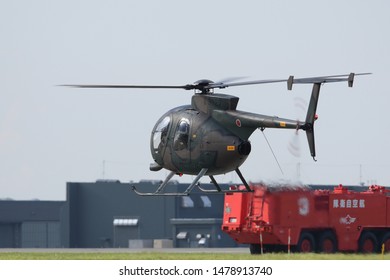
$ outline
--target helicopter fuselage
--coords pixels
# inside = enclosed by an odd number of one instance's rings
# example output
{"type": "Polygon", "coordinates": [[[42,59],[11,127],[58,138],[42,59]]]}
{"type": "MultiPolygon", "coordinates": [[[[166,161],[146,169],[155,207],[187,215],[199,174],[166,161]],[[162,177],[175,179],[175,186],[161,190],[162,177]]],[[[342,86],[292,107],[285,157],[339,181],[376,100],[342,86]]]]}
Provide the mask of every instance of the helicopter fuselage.
{"type": "Polygon", "coordinates": [[[158,121],[153,129],[151,137],[151,153],[155,163],[151,165],[151,170],[157,170],[164,168],[175,172],[179,174],[186,174],[195,175],[199,173],[201,169],[207,168],[207,175],[213,175],[226,173],[234,170],[241,166],[248,156],[251,150],[251,144],[247,139],[243,139],[234,133],[223,124],[213,117],[213,111],[218,110],[235,110],[238,101],[237,97],[219,94],[211,95],[193,95],[192,104],[179,107],[173,109],[164,114],[158,121]]]}

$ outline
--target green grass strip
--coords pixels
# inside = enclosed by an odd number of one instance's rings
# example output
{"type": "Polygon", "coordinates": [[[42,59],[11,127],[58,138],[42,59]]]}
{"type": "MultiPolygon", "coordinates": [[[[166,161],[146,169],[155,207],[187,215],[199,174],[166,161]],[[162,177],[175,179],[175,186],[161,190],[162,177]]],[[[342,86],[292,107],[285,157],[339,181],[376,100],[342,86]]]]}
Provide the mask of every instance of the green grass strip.
{"type": "Polygon", "coordinates": [[[334,254],[304,254],[294,253],[296,254],[273,253],[261,255],[240,254],[218,253],[173,253],[153,252],[131,253],[64,253],[42,252],[33,252],[29,253],[21,252],[5,252],[0,254],[0,260],[384,260],[390,260],[390,254],[380,255],[382,254],[344,254],[340,253],[334,254]]]}

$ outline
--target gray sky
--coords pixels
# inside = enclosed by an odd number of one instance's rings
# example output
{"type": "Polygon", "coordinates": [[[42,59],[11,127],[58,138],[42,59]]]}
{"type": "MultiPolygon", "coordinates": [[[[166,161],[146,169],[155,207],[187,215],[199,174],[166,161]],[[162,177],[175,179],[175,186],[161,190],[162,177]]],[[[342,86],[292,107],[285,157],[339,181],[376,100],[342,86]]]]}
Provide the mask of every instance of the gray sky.
{"type": "MultiPolygon", "coordinates": [[[[249,181],[301,180],[305,183],[332,184],[356,184],[360,182],[390,185],[390,162],[388,110],[390,98],[387,84],[390,74],[389,1],[225,1],[150,1],[21,1],[0,1],[0,198],[65,200],[66,181],[93,181],[103,177],[122,181],[165,178],[167,171],[151,172],[148,167],[152,160],[149,148],[150,132],[157,119],[170,108],[189,103],[192,93],[178,90],[94,90],[62,88],[54,85],[72,83],[187,84],[203,78],[215,80],[244,76],[250,79],[286,78],[290,75],[301,77],[359,72],[373,72],[371,76],[356,77],[354,88],[348,88],[346,83],[328,84],[322,88],[318,109],[319,119],[316,124],[317,164],[311,160],[304,133],[299,136],[301,151],[300,157],[293,156],[287,148],[295,132],[269,129],[265,131],[283,169],[281,173],[260,130],[251,135],[252,153],[240,169],[249,181]]],[[[310,85],[296,85],[291,93],[284,84],[232,87],[222,92],[240,97],[239,110],[303,119],[305,113],[294,105],[297,97],[309,100],[311,89],[310,85]]],[[[236,175],[228,174],[216,177],[220,182],[237,181],[236,175]]],[[[192,176],[184,176],[180,181],[191,182],[192,176]]]]}

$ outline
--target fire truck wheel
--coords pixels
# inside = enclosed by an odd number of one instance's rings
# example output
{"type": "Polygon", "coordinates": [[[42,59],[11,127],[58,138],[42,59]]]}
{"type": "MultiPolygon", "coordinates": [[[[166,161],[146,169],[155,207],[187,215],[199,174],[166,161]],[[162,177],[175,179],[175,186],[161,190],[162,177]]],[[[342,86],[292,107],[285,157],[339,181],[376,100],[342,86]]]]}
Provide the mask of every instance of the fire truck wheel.
{"type": "Polygon", "coordinates": [[[381,247],[383,243],[384,245],[384,253],[389,253],[390,251],[390,232],[386,232],[382,238],[381,243],[381,247]]]}
{"type": "Polygon", "coordinates": [[[318,250],[319,252],[328,253],[335,253],[337,250],[337,243],[335,234],[331,231],[325,231],[320,234],[318,245],[318,250]]]}
{"type": "Polygon", "coordinates": [[[297,252],[307,253],[316,251],[315,250],[315,241],[313,235],[309,232],[302,232],[301,234],[296,248],[297,252]]]}
{"type": "Polygon", "coordinates": [[[366,231],[362,233],[360,238],[359,239],[359,252],[364,253],[374,253],[378,251],[378,242],[377,238],[374,233],[373,233],[369,231],[366,231]]]}
{"type": "Polygon", "coordinates": [[[250,244],[250,252],[252,255],[255,254],[261,254],[261,248],[260,244],[250,244]]]}

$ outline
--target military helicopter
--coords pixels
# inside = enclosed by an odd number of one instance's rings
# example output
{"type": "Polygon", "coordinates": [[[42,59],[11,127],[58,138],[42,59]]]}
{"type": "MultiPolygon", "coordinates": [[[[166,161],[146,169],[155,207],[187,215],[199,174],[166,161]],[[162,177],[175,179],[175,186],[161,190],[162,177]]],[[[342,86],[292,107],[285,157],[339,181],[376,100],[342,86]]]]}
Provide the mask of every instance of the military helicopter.
{"type": "Polygon", "coordinates": [[[194,90],[194,94],[190,105],[185,105],[169,110],[157,121],[151,133],[150,148],[154,162],[150,164],[150,171],[158,171],[164,168],[171,172],[154,192],[143,193],[132,187],[138,195],[147,196],[182,196],[189,195],[196,185],[203,192],[215,193],[236,192],[248,192],[252,191],[239,169],[251,152],[251,145],[249,138],[256,129],[263,130],[267,128],[292,129],[306,131],[310,152],[314,160],[316,156],[314,133],[314,123],[317,118],[316,112],[321,85],[328,83],[347,81],[349,87],[353,87],[354,77],[358,75],[367,75],[372,73],[349,74],[304,78],[295,78],[291,75],[288,79],[268,80],[259,80],[239,82],[229,81],[215,82],[205,79],[190,84],[174,86],[166,85],[63,85],[81,88],[107,88],[168,89],[194,90]],[[293,84],[313,84],[311,96],[305,122],[282,118],[241,111],[237,110],[238,97],[219,93],[214,93],[214,89],[223,89],[229,87],[273,83],[279,83],[287,81],[287,89],[292,90],[293,84]],[[221,189],[214,176],[227,173],[235,171],[245,187],[244,189],[221,189]],[[165,188],[174,175],[184,175],[197,175],[184,192],[166,192],[165,188]],[[198,181],[204,176],[208,176],[216,189],[202,189],[198,181]]]}

